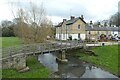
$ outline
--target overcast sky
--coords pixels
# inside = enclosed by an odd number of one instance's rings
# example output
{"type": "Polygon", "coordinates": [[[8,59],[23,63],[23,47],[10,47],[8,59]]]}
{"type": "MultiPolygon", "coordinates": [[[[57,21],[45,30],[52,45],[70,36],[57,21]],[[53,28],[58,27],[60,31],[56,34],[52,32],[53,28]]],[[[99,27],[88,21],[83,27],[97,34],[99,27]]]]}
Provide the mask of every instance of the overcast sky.
{"type": "MultiPolygon", "coordinates": [[[[114,14],[118,11],[118,1],[120,1],[120,0],[42,0],[44,1],[40,0],[19,0],[21,2],[25,5],[27,6],[28,2],[31,1],[37,5],[40,5],[41,2],[43,2],[46,10],[47,12],[48,17],[51,19],[54,24],[55,24],[62,21],[64,19],[62,18],[70,19],[70,15],[72,15],[76,17],[78,17],[82,15],[84,15],[84,18],[86,22],[91,21],[89,20],[95,21],[107,19],[109,19],[110,16],[114,14]]],[[[8,5],[8,1],[13,1],[11,2],[17,3],[14,1],[19,1],[17,0],[0,0],[0,21],[5,20],[12,20],[13,18],[13,17],[12,13],[10,9],[10,5],[8,5]]]]}

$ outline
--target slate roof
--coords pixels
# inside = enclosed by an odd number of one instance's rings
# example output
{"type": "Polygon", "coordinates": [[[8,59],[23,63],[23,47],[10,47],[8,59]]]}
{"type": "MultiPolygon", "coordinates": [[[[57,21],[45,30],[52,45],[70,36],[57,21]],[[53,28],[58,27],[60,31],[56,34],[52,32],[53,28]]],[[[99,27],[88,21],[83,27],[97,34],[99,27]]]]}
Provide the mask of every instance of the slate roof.
{"type": "Polygon", "coordinates": [[[66,25],[69,25],[74,23],[78,20],[81,19],[86,25],[86,22],[80,17],[78,17],[71,20],[68,20],[66,23],[66,25]]]}
{"type": "MultiPolygon", "coordinates": [[[[76,21],[80,19],[81,20],[86,24],[86,22],[80,17],[79,17],[69,20],[66,21],[66,25],[69,25],[75,23],[76,21]]],[[[64,22],[60,22],[59,24],[54,27],[61,27],[63,23],[64,22]]]]}
{"type": "Polygon", "coordinates": [[[118,27],[108,27],[110,26],[104,27],[100,27],[96,26],[92,28],[91,26],[86,26],[86,31],[118,31],[119,30],[118,27]]]}
{"type": "Polygon", "coordinates": [[[54,27],[61,27],[63,23],[64,22],[60,22],[59,24],[54,27]]]}

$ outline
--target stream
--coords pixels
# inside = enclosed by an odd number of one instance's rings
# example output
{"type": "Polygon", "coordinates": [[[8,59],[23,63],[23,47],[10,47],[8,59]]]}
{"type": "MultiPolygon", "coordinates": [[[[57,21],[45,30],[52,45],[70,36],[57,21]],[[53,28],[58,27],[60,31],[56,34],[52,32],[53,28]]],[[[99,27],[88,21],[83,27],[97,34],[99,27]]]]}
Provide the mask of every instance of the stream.
{"type": "Polygon", "coordinates": [[[38,60],[53,73],[51,76],[53,78],[118,78],[118,77],[112,74],[107,71],[102,70],[102,69],[92,65],[93,64],[86,63],[76,58],[69,56],[67,56],[68,62],[69,63],[63,63],[65,64],[56,61],[56,53],[44,53],[46,54],[42,54],[38,56],[38,60]]]}

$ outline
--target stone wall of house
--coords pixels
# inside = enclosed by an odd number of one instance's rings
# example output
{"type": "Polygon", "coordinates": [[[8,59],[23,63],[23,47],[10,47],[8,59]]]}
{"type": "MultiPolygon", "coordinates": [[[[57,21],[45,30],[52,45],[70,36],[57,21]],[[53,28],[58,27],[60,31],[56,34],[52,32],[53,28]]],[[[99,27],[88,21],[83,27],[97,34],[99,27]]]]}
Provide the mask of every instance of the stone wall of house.
{"type": "Polygon", "coordinates": [[[20,54],[22,55],[11,56],[7,58],[2,59],[2,68],[5,69],[18,69],[16,70],[22,69],[26,67],[26,55],[20,54]]]}
{"type": "Polygon", "coordinates": [[[82,34],[86,34],[85,27],[85,23],[79,19],[80,20],[78,20],[73,24],[72,25],[72,31],[70,31],[71,33],[78,34],[78,33],[82,34]],[[78,29],[78,25],[80,25],[80,29],[78,29]]]}

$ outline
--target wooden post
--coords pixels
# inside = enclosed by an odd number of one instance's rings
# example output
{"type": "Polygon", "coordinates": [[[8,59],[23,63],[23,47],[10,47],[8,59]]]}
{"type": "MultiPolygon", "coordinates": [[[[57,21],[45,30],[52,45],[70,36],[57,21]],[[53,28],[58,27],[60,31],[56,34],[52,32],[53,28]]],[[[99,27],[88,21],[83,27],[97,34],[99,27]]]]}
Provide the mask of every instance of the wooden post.
{"type": "Polygon", "coordinates": [[[66,42],[66,52],[67,50],[67,40],[66,42]]]}
{"type": "Polygon", "coordinates": [[[94,48],[95,46],[95,41],[94,43],[94,48]]]}
{"type": "Polygon", "coordinates": [[[43,46],[41,43],[41,54],[43,54],[43,48],[42,50],[43,46]]]}
{"type": "Polygon", "coordinates": [[[80,43],[81,43],[79,40],[79,46],[80,48],[80,43]]]}
{"type": "Polygon", "coordinates": [[[36,44],[33,44],[33,48],[34,46],[33,50],[33,54],[35,57],[36,48],[36,44]]]}
{"type": "Polygon", "coordinates": [[[51,44],[48,44],[49,46],[48,45],[49,49],[48,50],[50,54],[50,52],[51,44]]]}
{"type": "Polygon", "coordinates": [[[44,42],[43,47],[43,53],[45,51],[46,45],[44,42]]]}
{"type": "Polygon", "coordinates": [[[70,49],[71,47],[71,40],[70,42],[70,49]]]}
{"type": "Polygon", "coordinates": [[[56,44],[54,44],[54,49],[56,53],[56,44]]]}
{"type": "Polygon", "coordinates": [[[9,47],[9,52],[10,60],[12,60],[12,52],[10,48],[9,47]]]}

